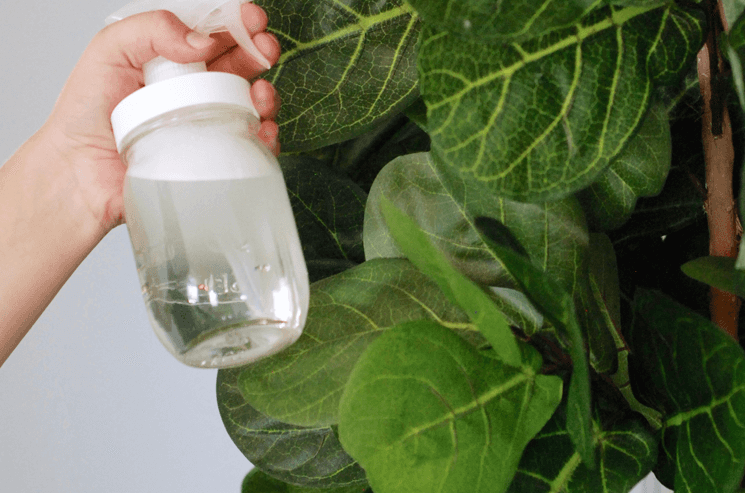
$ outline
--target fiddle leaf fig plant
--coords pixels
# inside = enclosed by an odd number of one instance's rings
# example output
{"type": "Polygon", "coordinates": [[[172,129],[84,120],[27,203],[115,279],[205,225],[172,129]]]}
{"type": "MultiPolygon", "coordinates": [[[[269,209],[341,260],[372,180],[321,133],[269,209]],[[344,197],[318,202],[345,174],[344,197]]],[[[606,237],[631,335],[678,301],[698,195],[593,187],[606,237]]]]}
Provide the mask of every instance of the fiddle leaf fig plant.
{"type": "MultiPolygon", "coordinates": [[[[265,75],[283,99],[278,121],[284,154],[280,158],[311,279],[310,306],[303,334],[295,344],[258,362],[217,372],[217,404],[229,436],[255,468],[246,476],[241,492],[366,493],[627,493],[650,473],[678,493],[734,493],[740,490],[745,468],[745,357],[739,343],[708,320],[708,285],[744,295],[742,261],[707,256],[705,152],[701,140],[702,102],[697,81],[697,54],[713,31],[712,0],[458,0],[255,0],[268,13],[269,29],[283,46],[279,63],[265,75]]],[[[716,84],[731,115],[736,174],[744,155],[742,49],[745,1],[723,1],[724,17],[735,29],[720,41],[728,58],[716,84]]]]}

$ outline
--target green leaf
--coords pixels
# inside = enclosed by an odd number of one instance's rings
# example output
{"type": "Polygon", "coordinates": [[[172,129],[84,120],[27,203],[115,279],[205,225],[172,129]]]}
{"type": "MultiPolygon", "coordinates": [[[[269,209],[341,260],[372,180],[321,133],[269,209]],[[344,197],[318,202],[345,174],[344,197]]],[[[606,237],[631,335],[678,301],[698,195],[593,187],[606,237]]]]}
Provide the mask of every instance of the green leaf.
{"type": "Polygon", "coordinates": [[[638,395],[648,404],[661,410],[664,414],[659,461],[655,473],[663,484],[674,486],[675,493],[734,492],[739,486],[745,467],[745,389],[745,354],[738,344],[711,322],[658,292],[637,290],[634,305],[634,320],[627,339],[632,349],[630,362],[638,378],[633,382],[638,395]]]}
{"type": "Polygon", "coordinates": [[[440,29],[454,33],[464,37],[476,38],[481,42],[506,42],[532,38],[558,28],[569,26],[599,4],[603,0],[547,0],[539,2],[495,2],[491,0],[473,0],[454,2],[447,0],[408,0],[426,22],[436,26],[440,29]]]}
{"type": "Polygon", "coordinates": [[[671,166],[672,149],[669,120],[667,114],[660,105],[654,105],[638,132],[629,143],[590,187],[581,191],[578,196],[587,216],[588,224],[595,229],[610,230],[620,226],[630,218],[639,196],[654,196],[661,192],[671,166]]]}
{"type": "Polygon", "coordinates": [[[367,158],[357,172],[353,174],[353,179],[364,188],[369,191],[382,170],[392,161],[398,157],[420,152],[429,152],[431,144],[431,140],[428,134],[416,123],[405,118],[406,123],[397,130],[393,135],[371,154],[367,158]]]}
{"type": "Polygon", "coordinates": [[[623,397],[631,410],[640,413],[654,430],[658,430],[661,426],[661,416],[659,412],[640,403],[635,396],[630,383],[629,368],[628,363],[629,349],[621,333],[621,320],[620,289],[615,250],[607,234],[591,234],[589,280],[593,297],[599,309],[598,320],[612,336],[615,344],[616,360],[616,370],[609,376],[612,382],[623,397]]]}
{"type": "Polygon", "coordinates": [[[428,239],[427,235],[418,227],[416,223],[383,197],[381,205],[388,227],[393,237],[408,259],[416,266],[435,281],[450,301],[464,309],[473,323],[491,344],[494,351],[505,363],[514,366],[521,366],[523,362],[520,349],[507,321],[487,294],[477,285],[458,272],[428,239]]]}
{"type": "Polygon", "coordinates": [[[414,11],[402,0],[291,0],[256,0],[257,4],[266,11],[269,21],[268,31],[276,36],[283,50],[280,60],[264,77],[274,85],[282,100],[282,106],[277,118],[283,151],[296,151],[312,149],[354,138],[374,128],[383,119],[403,110],[418,97],[415,46],[419,36],[420,22],[414,11]]]}
{"type": "Polygon", "coordinates": [[[338,402],[350,373],[360,355],[371,342],[389,328],[410,320],[431,319],[457,331],[474,344],[484,343],[484,339],[463,311],[449,302],[438,286],[409,262],[401,259],[380,259],[366,262],[352,269],[312,284],[308,317],[302,336],[291,346],[277,354],[241,368],[239,388],[246,401],[262,413],[283,422],[312,427],[337,424],[338,419],[338,402]]]}
{"type": "Polygon", "coordinates": [[[367,485],[365,472],[342,448],[331,426],[320,426],[304,428],[280,422],[257,411],[244,399],[238,387],[238,378],[241,372],[240,368],[219,370],[216,387],[218,408],[228,434],[238,448],[252,464],[276,480],[299,486],[318,488],[341,488],[353,486],[353,491],[362,491],[367,485]]]}
{"type": "Polygon", "coordinates": [[[561,381],[558,377],[537,375],[529,368],[516,369],[481,354],[450,331],[431,321],[417,321],[392,329],[371,344],[354,369],[341,401],[339,432],[343,447],[365,467],[372,488],[378,493],[414,493],[449,492],[498,493],[505,492],[514,474],[524,447],[549,419],[561,399],[561,381]]]}
{"type": "MultiPolygon", "coordinates": [[[[737,6],[738,16],[735,22],[730,21],[730,30],[724,38],[722,45],[722,50],[729,60],[732,71],[732,76],[736,91],[742,108],[745,109],[745,83],[743,69],[743,63],[745,55],[745,15],[740,14],[745,3],[744,1],[742,4],[737,6]]],[[[725,12],[727,12],[727,4],[731,5],[729,11],[733,10],[733,1],[729,0],[725,5],[725,12]]]]}
{"type": "Polygon", "coordinates": [[[619,282],[618,270],[615,252],[612,242],[607,235],[600,233],[592,233],[590,237],[589,272],[598,289],[602,299],[603,305],[607,311],[612,322],[617,327],[621,328],[621,309],[620,298],[621,294],[619,282]]]}
{"type": "MultiPolygon", "coordinates": [[[[568,291],[573,292],[585,268],[588,239],[583,213],[574,196],[561,201],[541,204],[527,204],[505,199],[496,199],[492,194],[473,189],[462,179],[450,179],[436,172],[429,154],[419,153],[400,157],[389,163],[378,175],[371,189],[365,213],[364,241],[366,258],[392,258],[405,256],[393,240],[381,210],[381,201],[384,196],[415,220],[450,263],[475,282],[501,288],[514,288],[518,285],[508,274],[497,257],[486,246],[474,226],[474,218],[480,216],[496,217],[506,224],[533,258],[568,291]]],[[[498,294],[497,304],[510,321],[530,335],[540,329],[534,308],[519,311],[510,298],[498,294]]]]}
{"type": "Polygon", "coordinates": [[[444,172],[466,178],[475,187],[482,187],[499,196],[526,201],[556,200],[590,185],[629,141],[645,116],[655,83],[674,83],[690,66],[702,41],[702,20],[670,3],[663,7],[608,7],[593,12],[574,26],[526,42],[507,45],[485,45],[477,41],[471,42],[428,26],[423,29],[418,58],[422,96],[428,108],[428,129],[431,135],[434,161],[444,172]]]}
{"type": "Polygon", "coordinates": [[[620,243],[644,236],[655,235],[659,236],[669,234],[690,225],[703,218],[705,214],[703,198],[692,182],[685,168],[673,166],[669,174],[666,183],[661,194],[651,198],[639,198],[630,220],[620,228],[610,234],[615,245],[620,243]]]}
{"type": "Polygon", "coordinates": [[[741,297],[745,297],[745,271],[736,269],[736,258],[706,256],[688,262],[681,267],[682,271],[690,277],[719,289],[736,295],[741,297]]]}
{"type": "Polygon", "coordinates": [[[728,26],[731,32],[736,21],[742,14],[745,9],[745,0],[721,0],[721,4],[724,10],[725,16],[728,26]]]}
{"type": "Polygon", "coordinates": [[[570,354],[574,365],[568,395],[568,429],[573,442],[587,467],[594,468],[594,440],[591,424],[591,403],[589,369],[582,336],[572,298],[565,290],[525,257],[504,246],[504,241],[500,238],[511,234],[507,228],[502,226],[503,236],[497,236],[496,232],[500,230],[500,223],[492,219],[484,218],[479,220],[478,227],[490,247],[520,284],[523,291],[534,305],[538,307],[554,326],[570,338],[570,354]]]}
{"type": "Polygon", "coordinates": [[[266,474],[257,468],[254,468],[244,479],[241,489],[241,493],[373,493],[365,486],[351,486],[339,488],[323,489],[303,487],[289,484],[278,480],[266,474]]]}
{"type": "Polygon", "coordinates": [[[597,420],[594,425],[597,430],[597,463],[595,469],[590,469],[581,462],[579,454],[574,448],[567,432],[565,409],[562,405],[547,424],[527,446],[519,465],[518,471],[508,493],[554,493],[558,492],[575,493],[627,493],[651,471],[657,457],[657,441],[639,419],[631,418],[606,428],[597,420]]]}
{"type": "Polygon", "coordinates": [[[312,282],[347,269],[364,261],[363,237],[364,207],[368,196],[349,178],[331,170],[318,160],[304,156],[281,156],[280,161],[310,276],[312,282]]]}

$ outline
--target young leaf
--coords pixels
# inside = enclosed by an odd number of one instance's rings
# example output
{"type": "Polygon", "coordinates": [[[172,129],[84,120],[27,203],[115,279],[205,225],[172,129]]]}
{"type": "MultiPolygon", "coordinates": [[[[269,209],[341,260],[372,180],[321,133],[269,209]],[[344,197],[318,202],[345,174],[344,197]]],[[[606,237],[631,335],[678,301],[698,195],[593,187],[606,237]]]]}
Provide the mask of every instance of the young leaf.
{"type": "Polygon", "coordinates": [[[583,493],[627,493],[651,471],[657,457],[657,440],[638,418],[627,419],[606,429],[597,420],[594,425],[597,430],[597,464],[593,470],[581,463],[579,454],[575,451],[567,431],[565,407],[561,406],[546,425],[527,446],[519,465],[517,473],[507,493],[553,493],[560,492],[583,493]]]}
{"type": "Polygon", "coordinates": [[[216,385],[218,409],[228,434],[238,448],[252,464],[274,479],[300,486],[316,488],[338,488],[354,486],[356,491],[362,491],[367,484],[364,470],[344,451],[330,425],[304,428],[280,422],[257,411],[244,399],[238,387],[238,378],[241,368],[219,370],[216,385]]]}
{"type": "Polygon", "coordinates": [[[722,290],[736,295],[741,297],[745,297],[745,271],[736,269],[736,258],[706,256],[688,262],[681,267],[682,271],[687,275],[692,278],[722,290]]]}
{"type": "Polygon", "coordinates": [[[505,363],[514,366],[523,365],[520,349],[507,321],[487,294],[479,287],[457,271],[431,242],[414,221],[399,210],[383,196],[381,205],[388,227],[398,245],[410,261],[436,282],[440,288],[451,301],[464,309],[474,324],[491,344],[494,351],[505,363]]]}
{"type": "Polygon", "coordinates": [[[268,31],[276,36],[283,52],[278,63],[263,77],[272,83],[282,98],[282,106],[277,118],[284,152],[314,149],[356,137],[374,128],[381,120],[403,110],[418,97],[418,83],[415,48],[419,35],[420,21],[414,10],[402,0],[359,0],[342,4],[334,0],[297,0],[290,3],[284,0],[257,0],[257,4],[266,11],[269,22],[268,31]]]}
{"type": "Polygon", "coordinates": [[[406,260],[400,259],[371,260],[335,276],[313,284],[311,288],[309,314],[303,333],[296,343],[279,353],[252,364],[242,367],[238,380],[239,388],[246,401],[262,413],[280,421],[301,426],[315,427],[336,424],[338,420],[338,402],[353,366],[368,344],[389,328],[410,320],[431,319],[456,331],[475,345],[485,341],[463,310],[451,303],[434,282],[406,260]]]}
{"type": "Polygon", "coordinates": [[[482,355],[450,331],[431,321],[417,321],[392,329],[371,344],[355,366],[341,401],[339,431],[342,446],[365,467],[372,489],[378,493],[460,493],[501,493],[506,491],[515,472],[524,447],[549,419],[561,399],[561,381],[558,377],[537,375],[528,367],[517,369],[482,355]]]}
{"type": "Polygon", "coordinates": [[[657,195],[662,189],[670,169],[672,156],[670,128],[667,114],[659,104],[652,107],[638,132],[631,140],[629,144],[612,162],[591,186],[579,192],[578,196],[587,216],[588,223],[597,229],[610,230],[620,226],[630,218],[639,197],[657,195]]]}
{"type": "Polygon", "coordinates": [[[508,270],[520,284],[523,291],[533,304],[539,308],[555,327],[565,333],[571,341],[570,352],[573,364],[573,370],[568,395],[568,412],[567,425],[572,441],[580,454],[585,465],[590,468],[594,468],[594,440],[591,422],[591,403],[589,369],[583,341],[572,298],[569,294],[543,272],[532,264],[529,259],[504,246],[504,237],[512,235],[508,229],[495,220],[488,218],[478,218],[476,224],[488,245],[501,260],[508,270]]]}
{"type": "Polygon", "coordinates": [[[309,273],[312,282],[337,273],[337,269],[344,270],[364,261],[364,256],[362,232],[367,196],[352,180],[331,170],[318,160],[304,156],[281,156],[280,161],[309,273]]]}
{"type": "Polygon", "coordinates": [[[674,487],[675,493],[733,492],[738,488],[745,469],[745,394],[745,354],[738,344],[711,322],[658,292],[637,290],[634,305],[634,320],[627,339],[631,347],[630,362],[638,378],[633,382],[635,391],[650,405],[659,409],[664,413],[659,460],[655,473],[663,484],[674,487]]]}
{"type": "Polygon", "coordinates": [[[268,475],[255,467],[244,479],[241,489],[241,493],[373,493],[366,485],[360,486],[356,485],[338,488],[325,488],[321,489],[298,486],[286,483],[276,479],[268,475]]]}
{"type": "MultiPolygon", "coordinates": [[[[474,225],[474,218],[483,215],[499,218],[510,227],[519,241],[536,261],[567,290],[572,291],[586,266],[588,239],[583,213],[574,196],[561,201],[541,204],[529,204],[503,199],[495,199],[492,194],[480,194],[461,180],[446,181],[434,168],[429,153],[420,153],[400,157],[390,162],[378,175],[370,191],[365,211],[365,225],[363,231],[366,259],[404,257],[403,252],[397,247],[383,216],[381,205],[382,198],[386,197],[415,221],[453,266],[477,283],[504,288],[516,288],[516,283],[484,243],[474,225]]],[[[524,310],[518,310],[509,299],[500,296],[497,301],[500,309],[514,324],[530,335],[542,328],[534,322],[542,317],[524,316],[524,310]]]]}
{"type": "Polygon", "coordinates": [[[572,26],[526,42],[503,45],[486,45],[478,41],[469,41],[429,26],[423,28],[418,58],[422,96],[428,108],[428,122],[435,164],[446,173],[467,177],[474,187],[482,187],[499,196],[524,201],[556,200],[588,186],[629,141],[645,116],[655,83],[674,83],[690,66],[702,41],[702,20],[678,8],[674,1],[664,6],[608,7],[594,11],[572,26]]]}

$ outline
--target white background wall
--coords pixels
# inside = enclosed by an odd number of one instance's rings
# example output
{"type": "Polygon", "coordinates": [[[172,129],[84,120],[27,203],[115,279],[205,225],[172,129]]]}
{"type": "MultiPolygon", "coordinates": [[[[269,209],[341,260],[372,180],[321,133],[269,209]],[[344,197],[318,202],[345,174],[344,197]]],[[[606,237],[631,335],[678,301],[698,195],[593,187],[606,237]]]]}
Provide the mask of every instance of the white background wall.
{"type": "MultiPolygon", "coordinates": [[[[0,369],[0,491],[12,493],[46,492],[109,493],[179,492],[239,493],[241,481],[251,466],[230,440],[221,423],[215,401],[215,371],[192,369],[177,362],[158,342],[147,320],[126,229],[122,226],[107,237],[76,272],[8,361],[0,369]]],[[[4,162],[45,120],[70,71],[94,34],[103,27],[103,18],[123,5],[125,0],[81,0],[20,2],[3,0],[0,4],[0,112],[0,162],[4,162]]],[[[648,481],[633,493],[660,493],[659,487],[648,481]]]]}

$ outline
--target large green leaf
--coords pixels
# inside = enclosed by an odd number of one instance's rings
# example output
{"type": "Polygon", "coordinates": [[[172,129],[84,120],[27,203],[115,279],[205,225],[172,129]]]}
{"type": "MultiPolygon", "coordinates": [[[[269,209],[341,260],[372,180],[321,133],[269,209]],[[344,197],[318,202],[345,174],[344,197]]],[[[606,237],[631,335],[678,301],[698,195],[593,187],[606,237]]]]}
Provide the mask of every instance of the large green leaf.
{"type": "Polygon", "coordinates": [[[430,319],[456,330],[472,342],[485,341],[464,311],[449,302],[438,286],[409,262],[402,259],[381,259],[366,262],[352,269],[312,284],[308,317],[303,333],[296,343],[278,354],[241,368],[238,382],[241,393],[250,404],[264,414],[283,422],[312,427],[337,424],[339,399],[354,364],[368,345],[388,328],[410,320],[430,319]]]}
{"type": "Polygon", "coordinates": [[[635,390],[648,404],[661,410],[664,414],[659,459],[655,473],[663,484],[673,488],[678,493],[730,493],[736,491],[745,469],[745,354],[738,344],[711,322],[658,292],[639,290],[634,304],[635,316],[628,338],[631,350],[630,362],[637,378],[632,381],[635,390]]]}
{"type": "Polygon", "coordinates": [[[701,43],[701,20],[671,3],[663,7],[608,7],[595,11],[573,26],[526,42],[507,45],[490,45],[466,40],[428,26],[423,29],[418,60],[422,95],[428,108],[428,124],[435,163],[448,173],[467,177],[473,187],[483,187],[500,196],[527,201],[555,200],[590,185],[629,141],[645,116],[655,82],[674,83],[689,67],[701,43]]]}
{"type": "Polygon", "coordinates": [[[283,482],[271,477],[258,469],[253,469],[244,479],[241,489],[241,493],[373,493],[365,486],[350,486],[338,488],[326,489],[311,488],[298,486],[283,482]]]}
{"type": "Polygon", "coordinates": [[[349,268],[364,261],[363,239],[362,235],[366,194],[350,179],[331,170],[318,160],[304,156],[281,156],[280,161],[311,281],[315,281],[349,268]]]}
{"type": "Polygon", "coordinates": [[[627,493],[651,471],[657,457],[657,440],[638,418],[627,419],[606,429],[598,419],[593,423],[597,433],[597,464],[593,471],[582,464],[578,453],[574,449],[567,431],[565,409],[562,405],[547,424],[526,447],[514,480],[508,493],[627,493]]]}
{"type": "Polygon", "coordinates": [[[424,20],[440,28],[463,36],[476,38],[482,42],[502,42],[528,39],[558,28],[570,25],[605,0],[548,0],[528,2],[513,1],[471,0],[454,2],[449,0],[408,0],[417,10],[424,20]]]}
{"type": "Polygon", "coordinates": [[[539,308],[547,319],[569,339],[573,370],[567,398],[568,413],[567,426],[570,436],[585,465],[590,468],[594,468],[594,440],[591,419],[591,401],[589,367],[584,343],[572,298],[564,289],[538,268],[527,258],[505,245],[510,243],[504,240],[510,237],[511,232],[497,221],[489,218],[479,218],[477,225],[488,245],[520,284],[523,291],[535,306],[539,308]]]}
{"type": "Polygon", "coordinates": [[[304,428],[280,422],[258,412],[244,398],[238,389],[238,378],[241,368],[219,370],[217,381],[217,401],[220,414],[229,436],[250,462],[275,479],[295,485],[316,488],[341,488],[351,486],[355,487],[354,491],[362,491],[367,484],[365,472],[342,448],[331,426],[320,426],[304,428]]]}
{"type": "Polygon", "coordinates": [[[481,354],[449,330],[431,321],[417,321],[391,330],[372,343],[356,365],[345,390],[340,406],[339,435],[345,449],[363,465],[375,493],[502,493],[506,490],[514,474],[524,447],[549,419],[561,399],[562,385],[559,377],[536,375],[530,367],[514,368],[481,354]]]}
{"type": "Polygon", "coordinates": [[[523,358],[516,339],[511,330],[507,321],[494,303],[482,289],[456,270],[428,239],[426,233],[421,230],[414,221],[398,209],[389,200],[382,198],[382,210],[393,237],[408,259],[428,276],[435,281],[451,302],[463,308],[473,323],[490,343],[494,352],[505,363],[516,367],[523,365],[523,358]]]}
{"type": "Polygon", "coordinates": [[[268,30],[278,38],[283,52],[278,64],[263,77],[273,83],[282,99],[282,106],[277,118],[284,151],[295,151],[312,149],[354,138],[375,127],[380,120],[401,111],[418,97],[415,47],[419,34],[420,21],[412,8],[400,0],[256,0],[269,16],[268,30]]]}
{"type": "Polygon", "coordinates": [[[654,105],[638,132],[621,152],[591,186],[581,191],[579,197],[585,211],[589,225],[600,230],[616,229],[630,218],[639,196],[651,196],[660,194],[671,166],[672,152],[669,120],[667,114],[660,105],[654,105]]]}
{"type": "MultiPolygon", "coordinates": [[[[474,218],[478,216],[496,217],[509,226],[519,241],[537,262],[568,291],[574,292],[578,279],[585,268],[588,237],[581,208],[573,197],[560,201],[541,204],[528,204],[505,199],[495,199],[492,194],[470,189],[468,183],[458,179],[450,179],[436,172],[428,152],[399,157],[384,167],[371,187],[365,212],[364,242],[366,259],[404,257],[392,238],[381,211],[381,199],[386,197],[413,219],[429,236],[431,240],[456,268],[478,283],[505,288],[517,287],[496,256],[487,248],[474,226],[474,218]]],[[[523,315],[530,312],[517,310],[509,299],[498,295],[498,303],[511,322],[531,334],[541,328],[535,324],[537,318],[523,315]]]]}

